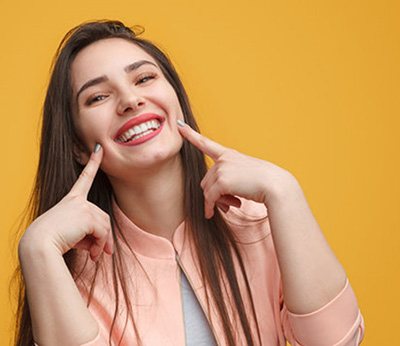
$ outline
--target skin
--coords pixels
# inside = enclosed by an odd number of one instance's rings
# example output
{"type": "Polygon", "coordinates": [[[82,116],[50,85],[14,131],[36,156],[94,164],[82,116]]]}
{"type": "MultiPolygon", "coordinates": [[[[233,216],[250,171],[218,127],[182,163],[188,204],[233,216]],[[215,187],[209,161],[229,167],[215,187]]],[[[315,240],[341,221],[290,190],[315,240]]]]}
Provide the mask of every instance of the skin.
{"type": "Polygon", "coordinates": [[[183,220],[183,175],[179,150],[186,139],[214,161],[201,183],[205,199],[205,217],[211,218],[217,205],[224,211],[241,205],[238,196],[265,204],[268,210],[270,225],[281,273],[285,303],[290,312],[301,314],[312,312],[328,303],[343,289],[347,276],[327,243],[313,215],[298,181],[290,172],[270,162],[248,156],[226,147],[196,132],[187,125],[177,126],[177,119],[184,119],[176,95],[157,67],[147,67],[127,74],[123,67],[136,61],[144,59],[155,62],[148,54],[133,44],[120,39],[107,39],[92,44],[79,53],[72,66],[72,84],[74,95],[87,80],[106,74],[109,81],[84,90],[75,106],[75,124],[87,150],[76,150],[77,157],[86,167],[71,190],[59,203],[35,220],[26,231],[19,244],[19,255],[26,286],[36,342],[45,345],[61,344],[60,339],[67,345],[81,344],[94,339],[98,331],[97,323],[88,311],[61,256],[71,248],[86,249],[95,262],[103,252],[111,255],[113,248],[109,216],[86,199],[98,169],[102,169],[108,176],[113,187],[118,205],[129,218],[145,231],[170,239],[174,231],[183,220]],[[146,112],[154,112],[165,117],[165,126],[157,137],[134,147],[121,146],[113,140],[114,134],[127,120],[146,112]],[[158,77],[138,83],[144,73],[151,70],[158,77]],[[87,100],[95,95],[99,101],[88,105],[87,100]],[[90,154],[96,143],[102,144],[100,150],[90,154]],[[65,301],[69,302],[67,310],[65,301]]]}

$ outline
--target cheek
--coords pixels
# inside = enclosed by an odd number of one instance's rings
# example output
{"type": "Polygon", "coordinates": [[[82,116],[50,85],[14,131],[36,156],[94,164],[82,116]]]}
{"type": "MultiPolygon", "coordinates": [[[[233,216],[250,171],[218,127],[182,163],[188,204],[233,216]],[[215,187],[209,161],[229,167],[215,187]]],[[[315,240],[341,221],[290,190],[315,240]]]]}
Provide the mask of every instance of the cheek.
{"type": "Polygon", "coordinates": [[[82,141],[88,146],[92,146],[95,142],[103,137],[105,132],[105,128],[104,123],[100,120],[96,121],[92,121],[95,119],[93,117],[93,120],[83,119],[77,124],[77,129],[82,141]]]}
{"type": "Polygon", "coordinates": [[[181,113],[181,109],[178,98],[172,86],[166,81],[164,83],[159,85],[156,89],[153,89],[151,95],[147,95],[151,98],[156,102],[161,104],[165,107],[167,107],[169,112],[174,111],[172,115],[177,114],[177,115],[181,113]]]}

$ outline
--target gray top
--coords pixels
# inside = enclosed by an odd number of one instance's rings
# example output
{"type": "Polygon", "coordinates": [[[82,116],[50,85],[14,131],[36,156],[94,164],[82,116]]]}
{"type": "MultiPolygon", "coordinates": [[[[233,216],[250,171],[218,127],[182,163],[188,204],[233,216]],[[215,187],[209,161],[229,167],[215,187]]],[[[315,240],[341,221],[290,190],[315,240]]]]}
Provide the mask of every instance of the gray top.
{"type": "Polygon", "coordinates": [[[202,309],[183,271],[181,271],[181,278],[182,296],[185,328],[186,342],[186,346],[215,346],[216,342],[210,327],[202,309]]]}

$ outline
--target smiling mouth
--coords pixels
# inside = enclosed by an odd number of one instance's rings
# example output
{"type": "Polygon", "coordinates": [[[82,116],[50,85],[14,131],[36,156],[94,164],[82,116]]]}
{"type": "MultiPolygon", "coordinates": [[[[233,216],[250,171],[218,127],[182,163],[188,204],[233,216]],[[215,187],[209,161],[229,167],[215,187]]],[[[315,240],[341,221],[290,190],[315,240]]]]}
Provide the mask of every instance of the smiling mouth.
{"type": "Polygon", "coordinates": [[[115,142],[120,143],[127,143],[138,139],[148,135],[160,128],[161,124],[159,120],[155,119],[153,119],[148,121],[132,127],[126,131],[117,138],[116,137],[115,142]]]}

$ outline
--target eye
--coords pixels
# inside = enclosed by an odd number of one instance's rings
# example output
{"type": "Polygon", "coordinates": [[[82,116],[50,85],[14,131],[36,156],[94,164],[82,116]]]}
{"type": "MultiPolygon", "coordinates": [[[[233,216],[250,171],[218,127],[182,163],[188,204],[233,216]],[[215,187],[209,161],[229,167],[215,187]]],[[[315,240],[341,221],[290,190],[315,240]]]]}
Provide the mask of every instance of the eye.
{"type": "Polygon", "coordinates": [[[147,73],[149,74],[145,74],[141,76],[140,76],[136,83],[137,84],[141,84],[145,83],[150,80],[155,78],[156,76],[156,74],[154,73],[147,73]]]}
{"type": "Polygon", "coordinates": [[[85,103],[88,105],[90,105],[96,102],[103,100],[108,96],[106,95],[100,94],[88,99],[89,100],[85,103]]]}

